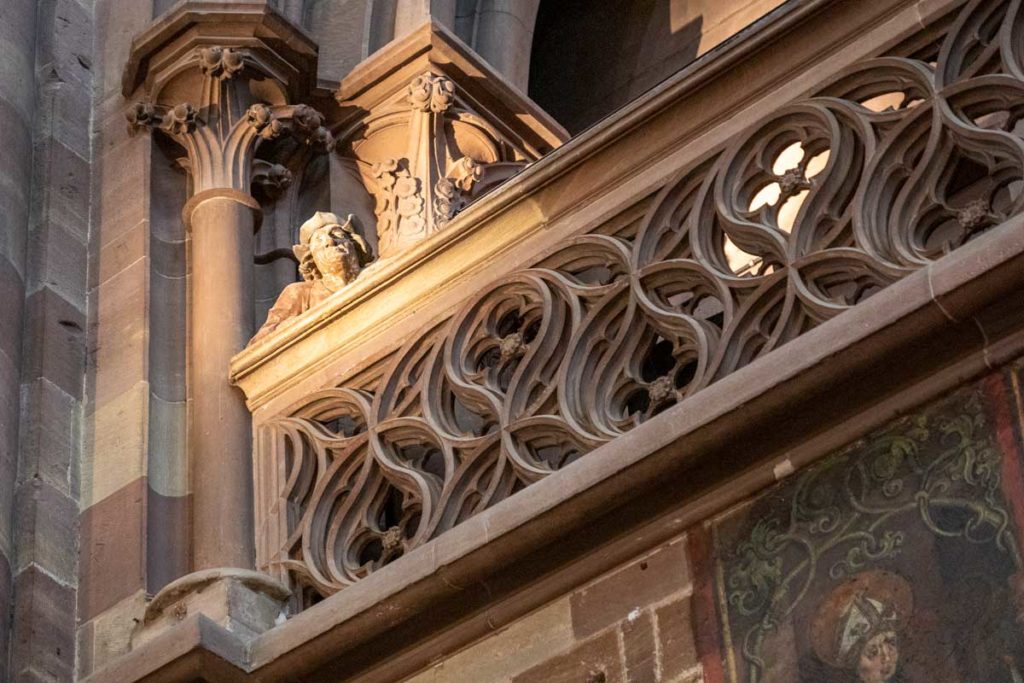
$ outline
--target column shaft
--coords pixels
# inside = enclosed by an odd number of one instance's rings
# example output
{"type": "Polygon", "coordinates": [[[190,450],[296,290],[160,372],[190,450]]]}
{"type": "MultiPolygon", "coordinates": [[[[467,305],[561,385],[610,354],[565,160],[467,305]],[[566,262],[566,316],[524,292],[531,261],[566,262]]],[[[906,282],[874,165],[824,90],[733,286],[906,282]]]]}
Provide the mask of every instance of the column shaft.
{"type": "Polygon", "coordinates": [[[226,190],[203,193],[191,200],[189,220],[192,234],[191,336],[190,352],[192,417],[191,439],[194,553],[194,570],[222,567],[251,568],[254,561],[250,416],[241,391],[229,384],[228,369],[231,357],[244,348],[253,331],[253,235],[259,209],[253,199],[239,192],[226,190]]]}

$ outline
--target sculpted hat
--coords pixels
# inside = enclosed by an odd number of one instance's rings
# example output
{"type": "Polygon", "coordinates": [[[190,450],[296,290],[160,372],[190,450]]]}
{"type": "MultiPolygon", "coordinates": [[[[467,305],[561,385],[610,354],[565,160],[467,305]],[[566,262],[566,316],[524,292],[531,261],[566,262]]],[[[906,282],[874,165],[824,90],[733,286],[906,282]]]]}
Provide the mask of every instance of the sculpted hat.
{"type": "Polygon", "coordinates": [[[346,231],[351,231],[351,225],[353,216],[349,215],[344,225],[335,213],[318,211],[302,225],[299,231],[299,243],[303,245],[308,245],[311,237],[315,231],[323,227],[335,225],[341,226],[343,229],[348,228],[346,231]]]}
{"type": "Polygon", "coordinates": [[[317,230],[326,227],[341,231],[347,235],[357,247],[357,256],[360,266],[366,266],[373,259],[368,245],[362,236],[358,234],[353,224],[354,217],[350,214],[343,223],[335,213],[318,211],[301,226],[299,232],[299,244],[293,246],[293,251],[300,264],[310,256],[309,243],[312,236],[317,230]]]}

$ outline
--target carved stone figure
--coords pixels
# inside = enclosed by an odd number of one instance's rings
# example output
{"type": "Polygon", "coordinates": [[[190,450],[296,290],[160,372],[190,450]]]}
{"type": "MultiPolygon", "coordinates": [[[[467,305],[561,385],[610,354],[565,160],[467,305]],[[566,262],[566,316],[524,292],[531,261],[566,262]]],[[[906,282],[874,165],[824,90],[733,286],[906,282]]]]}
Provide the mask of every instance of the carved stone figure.
{"type": "Polygon", "coordinates": [[[353,216],[349,215],[343,224],[336,214],[327,212],[317,212],[300,227],[299,243],[292,248],[299,263],[299,272],[304,281],[290,284],[282,291],[274,305],[268,313],[267,320],[252,339],[250,345],[275,330],[281,323],[307,310],[354,280],[372,259],[368,244],[356,231],[353,225],[353,216]]]}

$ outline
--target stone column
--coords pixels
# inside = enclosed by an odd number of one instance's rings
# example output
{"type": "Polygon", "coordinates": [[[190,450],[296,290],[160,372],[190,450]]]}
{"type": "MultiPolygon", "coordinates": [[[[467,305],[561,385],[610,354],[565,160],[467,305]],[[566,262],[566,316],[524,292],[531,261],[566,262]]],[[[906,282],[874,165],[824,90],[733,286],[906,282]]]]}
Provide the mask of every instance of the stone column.
{"type": "Polygon", "coordinates": [[[287,590],[252,572],[254,547],[250,416],[241,393],[228,383],[229,361],[253,335],[253,281],[254,235],[263,213],[250,191],[258,155],[280,153],[292,159],[307,157],[293,151],[305,144],[324,153],[334,145],[321,115],[309,106],[287,104],[305,92],[315,77],[315,45],[282,18],[249,5],[214,7],[186,4],[136,40],[125,78],[126,97],[142,89],[142,99],[128,112],[129,128],[133,133],[147,128],[176,142],[185,152],[181,161],[191,176],[191,196],[182,213],[191,237],[190,334],[188,353],[191,411],[189,454],[192,505],[193,572],[165,586],[150,604],[135,643],[148,639],[176,622],[172,615],[197,610],[246,636],[272,626],[287,590]],[[192,23],[191,44],[182,44],[176,22],[192,23]]]}
{"type": "Polygon", "coordinates": [[[249,195],[230,189],[213,189],[196,195],[186,208],[185,219],[190,226],[192,245],[192,287],[190,368],[193,402],[191,442],[193,487],[192,521],[196,532],[193,550],[194,568],[199,570],[218,567],[252,567],[254,551],[252,517],[250,415],[237,390],[229,384],[224,371],[233,355],[245,346],[253,330],[253,234],[260,216],[260,208],[249,195]],[[231,482],[227,487],[216,482],[231,482]]]}
{"type": "Polygon", "coordinates": [[[194,190],[183,214],[192,238],[190,393],[193,399],[190,438],[193,510],[193,570],[229,567],[250,569],[253,564],[251,437],[250,417],[241,393],[229,384],[227,371],[231,357],[243,348],[253,332],[253,235],[262,214],[258,202],[249,194],[256,152],[260,144],[290,134],[298,141],[326,150],[333,143],[320,114],[308,106],[272,105],[256,100],[255,92],[271,69],[262,68],[258,56],[246,48],[204,47],[194,50],[185,73],[190,79],[166,91],[195,93],[198,106],[188,102],[166,103],[140,102],[128,114],[131,129],[152,128],[172,138],[184,148],[194,190]]]}

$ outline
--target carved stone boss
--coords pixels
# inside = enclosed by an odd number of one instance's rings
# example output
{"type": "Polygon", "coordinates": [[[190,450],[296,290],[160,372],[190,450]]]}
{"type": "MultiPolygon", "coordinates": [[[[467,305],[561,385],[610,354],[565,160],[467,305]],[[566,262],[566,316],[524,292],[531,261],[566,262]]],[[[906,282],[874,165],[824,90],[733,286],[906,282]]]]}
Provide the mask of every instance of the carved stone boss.
{"type": "Polygon", "coordinates": [[[130,130],[150,129],[168,136],[185,148],[193,193],[182,214],[192,236],[192,282],[190,378],[193,407],[190,439],[193,504],[193,568],[252,567],[253,547],[251,504],[250,417],[240,393],[229,385],[226,372],[231,356],[244,347],[253,329],[253,234],[262,214],[259,205],[249,192],[255,177],[269,183],[285,184],[291,173],[273,161],[255,160],[258,148],[287,136],[324,153],[334,146],[321,114],[304,104],[286,104],[288,86],[280,81],[282,70],[274,55],[247,47],[203,46],[181,56],[169,70],[173,75],[127,112],[130,130]],[[170,93],[188,93],[194,101],[174,101],[170,93]]]}

